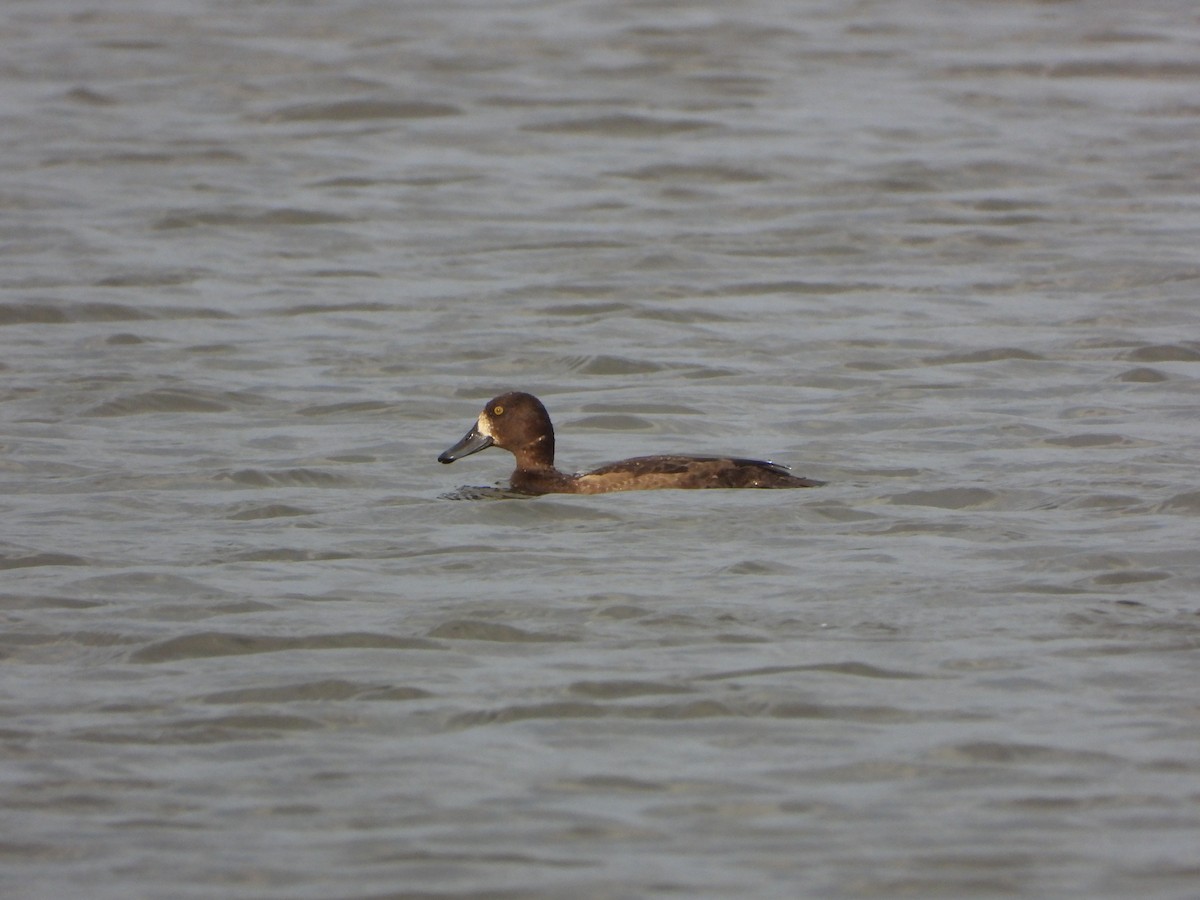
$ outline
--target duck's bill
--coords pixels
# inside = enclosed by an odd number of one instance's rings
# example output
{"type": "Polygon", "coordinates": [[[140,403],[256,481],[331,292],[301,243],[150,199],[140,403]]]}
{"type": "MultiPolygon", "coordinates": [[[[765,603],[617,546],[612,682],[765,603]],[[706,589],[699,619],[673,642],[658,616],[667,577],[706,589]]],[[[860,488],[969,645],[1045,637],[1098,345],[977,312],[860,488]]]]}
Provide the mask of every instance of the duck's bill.
{"type": "Polygon", "coordinates": [[[457,443],[445,451],[438,457],[438,461],[444,464],[448,464],[492,446],[493,438],[489,435],[483,434],[476,426],[471,428],[465,436],[457,443]]]}

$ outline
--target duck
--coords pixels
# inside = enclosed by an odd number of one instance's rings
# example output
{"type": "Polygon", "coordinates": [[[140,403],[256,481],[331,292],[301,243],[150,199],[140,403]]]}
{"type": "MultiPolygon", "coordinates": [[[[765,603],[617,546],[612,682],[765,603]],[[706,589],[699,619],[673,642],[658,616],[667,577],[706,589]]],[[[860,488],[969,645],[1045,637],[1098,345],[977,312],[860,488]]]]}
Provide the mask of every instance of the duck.
{"type": "Polygon", "coordinates": [[[512,491],[524,494],[598,494],[622,491],[664,489],[763,488],[805,488],[822,486],[824,482],[793,475],[788,467],[770,461],[720,456],[659,455],[636,457],[610,463],[584,473],[568,474],[554,467],[555,437],[551,419],[543,403],[532,394],[511,390],[490,399],[464,437],[437,457],[440,463],[448,464],[493,446],[511,452],[517,464],[509,480],[512,491]]]}

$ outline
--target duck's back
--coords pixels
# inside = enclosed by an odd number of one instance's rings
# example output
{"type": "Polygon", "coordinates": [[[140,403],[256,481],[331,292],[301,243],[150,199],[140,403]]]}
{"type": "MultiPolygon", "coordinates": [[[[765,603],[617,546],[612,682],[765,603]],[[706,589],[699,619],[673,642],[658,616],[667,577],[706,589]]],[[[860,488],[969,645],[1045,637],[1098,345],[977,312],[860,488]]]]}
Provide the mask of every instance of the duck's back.
{"type": "Polygon", "coordinates": [[[616,491],[662,489],[751,488],[796,488],[820,486],[822,482],[795,476],[785,467],[768,461],[725,457],[702,457],[671,455],[655,455],[628,459],[605,465],[575,478],[577,493],[600,493],[616,491]]]}

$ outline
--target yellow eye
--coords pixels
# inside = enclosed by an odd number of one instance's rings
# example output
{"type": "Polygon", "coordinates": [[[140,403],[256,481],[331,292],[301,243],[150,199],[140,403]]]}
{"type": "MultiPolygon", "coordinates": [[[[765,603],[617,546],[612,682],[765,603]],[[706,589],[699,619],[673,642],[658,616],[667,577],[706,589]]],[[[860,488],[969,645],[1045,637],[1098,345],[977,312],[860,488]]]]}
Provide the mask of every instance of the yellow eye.
{"type": "Polygon", "coordinates": [[[497,416],[502,415],[504,411],[504,406],[498,405],[493,408],[493,414],[497,416]]]}

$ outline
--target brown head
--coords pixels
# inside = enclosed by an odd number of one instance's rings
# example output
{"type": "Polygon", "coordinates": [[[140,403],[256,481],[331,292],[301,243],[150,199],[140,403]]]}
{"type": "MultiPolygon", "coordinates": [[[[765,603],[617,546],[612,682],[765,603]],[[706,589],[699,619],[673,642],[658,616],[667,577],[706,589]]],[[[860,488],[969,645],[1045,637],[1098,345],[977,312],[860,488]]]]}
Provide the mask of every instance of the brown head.
{"type": "Polygon", "coordinates": [[[553,469],[554,449],[554,432],[549,416],[542,403],[535,396],[521,392],[507,392],[492,399],[481,412],[476,423],[461,440],[438,457],[439,462],[447,464],[492,446],[507,450],[515,455],[518,469],[553,469]]]}

